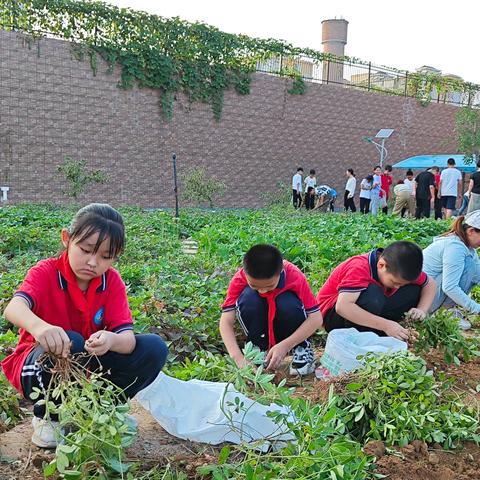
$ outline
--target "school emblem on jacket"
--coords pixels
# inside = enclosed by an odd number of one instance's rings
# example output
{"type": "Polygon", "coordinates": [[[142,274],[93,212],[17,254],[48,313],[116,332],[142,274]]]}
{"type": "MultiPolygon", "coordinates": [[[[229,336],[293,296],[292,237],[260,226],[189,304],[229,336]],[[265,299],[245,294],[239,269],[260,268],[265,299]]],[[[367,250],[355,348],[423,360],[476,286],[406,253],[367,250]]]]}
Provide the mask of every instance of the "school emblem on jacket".
{"type": "Polygon", "coordinates": [[[100,326],[102,325],[103,321],[104,312],[104,308],[102,307],[95,313],[94,317],[94,321],[95,325],[100,326]]]}

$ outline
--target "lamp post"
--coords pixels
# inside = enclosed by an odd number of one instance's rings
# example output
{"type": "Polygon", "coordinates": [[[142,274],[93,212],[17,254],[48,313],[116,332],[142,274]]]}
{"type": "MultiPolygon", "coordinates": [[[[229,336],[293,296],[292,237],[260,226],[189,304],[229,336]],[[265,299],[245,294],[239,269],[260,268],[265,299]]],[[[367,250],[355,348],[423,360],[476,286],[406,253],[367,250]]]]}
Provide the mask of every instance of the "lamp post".
{"type": "Polygon", "coordinates": [[[388,155],[388,151],[385,145],[385,140],[389,138],[394,131],[393,129],[382,129],[373,137],[363,137],[363,140],[374,145],[378,151],[380,155],[380,166],[383,170],[383,164],[386,159],[388,155]],[[377,138],[382,141],[379,143],[373,140],[373,138],[377,138]]]}
{"type": "Polygon", "coordinates": [[[175,218],[178,219],[179,217],[179,211],[178,190],[177,177],[176,158],[176,154],[174,153],[172,154],[173,172],[174,187],[175,201],[175,218]]]}

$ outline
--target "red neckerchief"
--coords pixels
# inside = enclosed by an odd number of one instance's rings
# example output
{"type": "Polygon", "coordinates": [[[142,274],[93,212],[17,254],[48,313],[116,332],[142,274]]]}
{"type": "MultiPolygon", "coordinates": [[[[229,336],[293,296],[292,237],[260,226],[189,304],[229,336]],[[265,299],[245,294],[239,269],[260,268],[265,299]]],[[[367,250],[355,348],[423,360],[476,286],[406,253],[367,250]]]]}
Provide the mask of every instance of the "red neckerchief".
{"type": "Polygon", "coordinates": [[[276,287],[275,289],[265,293],[259,293],[259,295],[267,300],[267,306],[268,310],[267,317],[268,331],[269,345],[269,349],[274,346],[276,342],[274,334],[274,329],[273,322],[275,317],[276,311],[276,304],[275,299],[278,294],[276,287]]]}
{"type": "Polygon", "coordinates": [[[68,293],[76,309],[80,311],[82,320],[81,331],[82,335],[87,339],[90,331],[89,327],[89,323],[92,317],[91,307],[92,307],[97,288],[102,284],[102,277],[95,277],[89,282],[86,296],[79,287],[76,280],[75,275],[69,263],[67,251],[64,251],[57,261],[57,268],[65,279],[68,285],[68,293]]]}

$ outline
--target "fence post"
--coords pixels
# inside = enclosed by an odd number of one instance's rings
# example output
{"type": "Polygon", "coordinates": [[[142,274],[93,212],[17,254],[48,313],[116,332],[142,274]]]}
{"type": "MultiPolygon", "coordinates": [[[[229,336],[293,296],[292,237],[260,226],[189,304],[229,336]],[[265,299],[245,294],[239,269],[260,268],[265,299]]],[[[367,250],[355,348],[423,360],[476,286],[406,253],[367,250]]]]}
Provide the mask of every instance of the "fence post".
{"type": "Polygon", "coordinates": [[[404,96],[407,97],[408,89],[408,71],[406,71],[405,74],[405,81],[404,96]]]}
{"type": "Polygon", "coordinates": [[[280,73],[282,73],[283,67],[283,54],[280,54],[280,73]]]}
{"type": "Polygon", "coordinates": [[[329,81],[329,75],[330,63],[330,59],[327,59],[327,80],[326,82],[328,85],[329,81]]]}
{"type": "Polygon", "coordinates": [[[368,67],[368,84],[367,91],[370,91],[371,85],[371,62],[369,62],[368,67]]]}

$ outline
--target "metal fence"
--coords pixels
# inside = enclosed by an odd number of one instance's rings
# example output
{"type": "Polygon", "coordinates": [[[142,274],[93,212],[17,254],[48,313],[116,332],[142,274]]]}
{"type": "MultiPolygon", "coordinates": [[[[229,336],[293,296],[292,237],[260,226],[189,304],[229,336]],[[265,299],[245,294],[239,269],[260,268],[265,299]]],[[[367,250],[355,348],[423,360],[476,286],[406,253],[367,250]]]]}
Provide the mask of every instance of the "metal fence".
{"type": "Polygon", "coordinates": [[[266,60],[257,62],[257,72],[278,75],[299,75],[306,81],[317,83],[342,85],[346,88],[359,89],[393,95],[416,98],[425,103],[435,102],[460,106],[480,106],[480,85],[464,83],[460,80],[444,77],[439,80],[439,75],[432,72],[416,72],[400,71],[386,67],[380,67],[367,63],[362,63],[338,59],[314,60],[309,57],[289,57],[277,56],[266,60]],[[428,78],[437,77],[436,85],[431,83],[428,78]]]}

